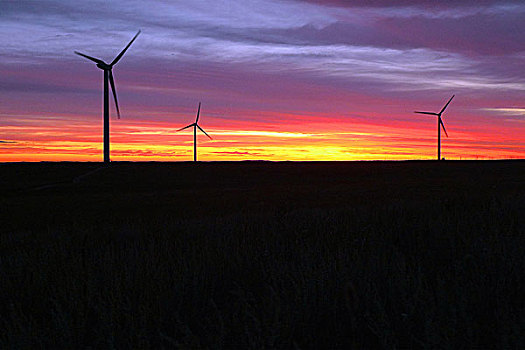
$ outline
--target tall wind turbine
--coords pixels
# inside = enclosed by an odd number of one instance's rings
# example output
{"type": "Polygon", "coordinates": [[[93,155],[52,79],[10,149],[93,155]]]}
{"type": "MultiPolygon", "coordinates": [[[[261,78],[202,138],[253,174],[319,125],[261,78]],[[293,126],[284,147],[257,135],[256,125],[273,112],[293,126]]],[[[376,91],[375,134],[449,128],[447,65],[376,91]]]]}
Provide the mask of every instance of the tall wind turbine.
{"type": "Polygon", "coordinates": [[[103,108],[104,120],[103,143],[103,149],[104,163],[110,163],[110,150],[109,117],[109,95],[108,82],[110,83],[115,103],[118,119],[120,119],[120,115],[116,92],[112,70],[113,67],[121,58],[135,40],[141,31],[139,30],[137,33],[124,49],[120,52],[110,64],[106,63],[100,59],[95,58],[79,52],[75,51],[76,54],[86,58],[96,63],[96,66],[104,71],[104,78],[103,87],[104,85],[103,100],[104,105],[103,108]]]}
{"type": "Polygon", "coordinates": [[[201,104],[199,101],[197,116],[196,114],[196,119],[195,123],[193,123],[178,130],[177,131],[177,132],[192,127],[194,128],[194,160],[196,163],[197,159],[197,128],[205,134],[210,140],[212,139],[198,124],[200,114],[200,110],[201,104]]]}
{"type": "Polygon", "coordinates": [[[441,158],[441,148],[440,150],[441,144],[441,128],[442,128],[448,138],[448,135],[441,117],[442,114],[445,110],[454,97],[456,95],[453,95],[443,108],[441,110],[439,113],[427,112],[423,112],[415,111],[414,113],[424,114],[429,115],[433,115],[438,117],[438,138],[437,155],[437,159],[440,160],[441,158]]]}

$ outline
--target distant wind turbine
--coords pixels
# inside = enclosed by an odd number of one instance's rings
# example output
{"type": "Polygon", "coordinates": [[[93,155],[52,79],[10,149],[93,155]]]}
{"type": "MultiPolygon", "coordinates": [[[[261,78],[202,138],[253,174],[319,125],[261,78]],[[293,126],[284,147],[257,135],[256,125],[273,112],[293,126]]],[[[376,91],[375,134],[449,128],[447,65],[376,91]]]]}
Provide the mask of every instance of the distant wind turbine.
{"type": "Polygon", "coordinates": [[[196,119],[195,123],[193,123],[178,130],[177,131],[177,132],[192,127],[194,128],[194,160],[196,163],[197,159],[197,128],[205,134],[208,138],[212,139],[198,124],[200,114],[200,110],[201,104],[199,101],[197,116],[196,114],[196,119]]]}
{"type": "Polygon", "coordinates": [[[75,52],[76,54],[86,58],[96,63],[96,66],[104,71],[104,91],[103,95],[104,105],[103,109],[104,117],[103,146],[104,163],[110,163],[110,150],[109,117],[109,95],[108,82],[110,83],[115,103],[118,119],[120,119],[120,115],[116,92],[112,70],[113,67],[121,58],[135,40],[141,31],[139,30],[137,33],[124,49],[120,52],[110,64],[108,64],[101,60],[76,51],[75,52]]]}
{"type": "Polygon", "coordinates": [[[438,136],[437,155],[437,159],[440,160],[441,158],[441,148],[440,150],[441,144],[441,128],[442,128],[448,138],[448,135],[441,117],[442,114],[445,110],[454,97],[456,95],[453,95],[443,108],[441,110],[439,113],[427,112],[423,112],[415,111],[414,113],[424,114],[429,115],[433,115],[438,117],[438,136]]]}

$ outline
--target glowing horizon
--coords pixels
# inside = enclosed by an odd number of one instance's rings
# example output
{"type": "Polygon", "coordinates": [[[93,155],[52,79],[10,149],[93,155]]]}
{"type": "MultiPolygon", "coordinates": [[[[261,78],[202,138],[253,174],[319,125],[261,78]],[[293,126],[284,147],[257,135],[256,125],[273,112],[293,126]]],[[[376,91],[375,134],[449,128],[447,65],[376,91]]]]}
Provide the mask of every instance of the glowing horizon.
{"type": "Polygon", "coordinates": [[[518,1],[491,1],[435,4],[425,0],[393,6],[387,1],[345,3],[341,2],[251,0],[243,3],[200,0],[190,3],[152,1],[148,7],[137,1],[72,5],[62,0],[53,0],[43,3],[0,3],[0,37],[0,162],[21,161],[102,161],[102,72],[89,62],[73,54],[74,49],[110,61],[140,28],[141,35],[114,69],[114,73],[122,119],[117,121],[114,106],[110,101],[112,161],[187,161],[193,158],[193,132],[176,130],[194,121],[198,102],[202,100],[201,125],[213,138],[213,142],[199,134],[199,160],[403,160],[436,158],[437,121],[434,117],[414,114],[413,110],[438,111],[454,93],[456,97],[442,116],[450,138],[442,137],[442,157],[449,159],[525,159],[525,108],[522,101],[525,90],[525,39],[523,35],[525,6],[518,1]],[[120,21],[111,21],[112,14],[127,9],[120,21]]]}

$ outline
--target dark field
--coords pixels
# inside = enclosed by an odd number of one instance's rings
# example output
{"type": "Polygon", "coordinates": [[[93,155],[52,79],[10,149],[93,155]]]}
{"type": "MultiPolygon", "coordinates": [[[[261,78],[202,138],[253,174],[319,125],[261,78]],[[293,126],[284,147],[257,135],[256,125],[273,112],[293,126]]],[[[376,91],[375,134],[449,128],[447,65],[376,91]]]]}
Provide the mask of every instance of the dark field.
{"type": "Polygon", "coordinates": [[[117,163],[79,178],[101,166],[95,163],[0,164],[0,348],[294,348],[525,348],[525,161],[438,162],[338,162],[300,163],[293,162],[185,163],[117,163]]]}

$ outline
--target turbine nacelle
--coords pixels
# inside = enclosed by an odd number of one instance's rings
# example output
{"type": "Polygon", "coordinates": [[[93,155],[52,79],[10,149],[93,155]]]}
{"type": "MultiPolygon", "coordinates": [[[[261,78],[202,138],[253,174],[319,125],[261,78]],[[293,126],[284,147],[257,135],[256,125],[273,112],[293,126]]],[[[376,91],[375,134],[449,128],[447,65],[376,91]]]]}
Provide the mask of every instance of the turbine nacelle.
{"type": "Polygon", "coordinates": [[[103,70],[108,70],[108,71],[112,69],[112,66],[107,64],[104,62],[100,63],[97,63],[97,67],[103,70]]]}

